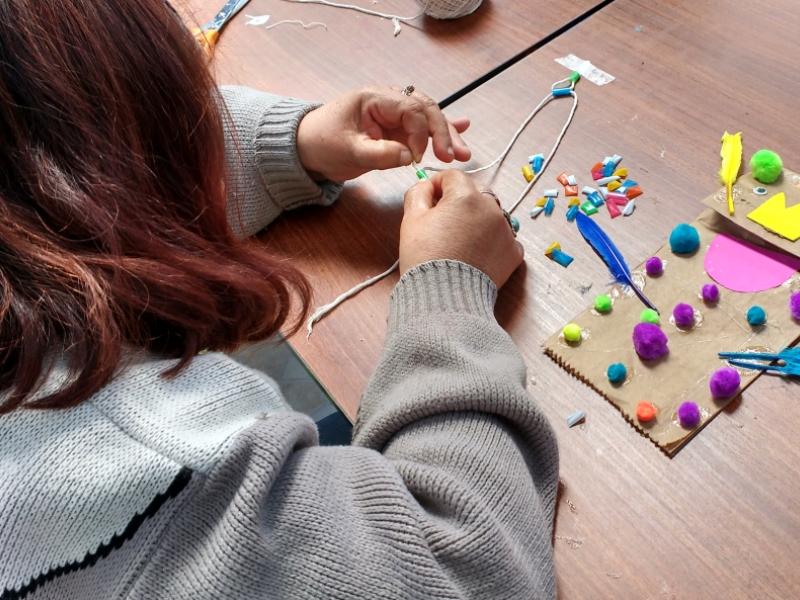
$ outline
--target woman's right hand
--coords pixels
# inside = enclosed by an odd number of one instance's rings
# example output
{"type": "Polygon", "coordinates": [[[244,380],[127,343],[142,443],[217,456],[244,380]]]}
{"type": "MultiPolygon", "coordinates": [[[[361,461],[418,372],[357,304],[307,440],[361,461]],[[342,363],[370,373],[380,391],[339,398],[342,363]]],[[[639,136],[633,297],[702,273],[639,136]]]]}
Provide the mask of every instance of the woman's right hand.
{"type": "Polygon", "coordinates": [[[400,237],[400,266],[401,274],[418,265],[432,260],[445,259],[461,261],[483,271],[500,288],[522,262],[524,254],[522,245],[516,240],[510,226],[496,200],[492,195],[480,192],[470,178],[460,171],[451,170],[433,175],[430,180],[420,182],[406,193],[404,212],[400,237]]]}

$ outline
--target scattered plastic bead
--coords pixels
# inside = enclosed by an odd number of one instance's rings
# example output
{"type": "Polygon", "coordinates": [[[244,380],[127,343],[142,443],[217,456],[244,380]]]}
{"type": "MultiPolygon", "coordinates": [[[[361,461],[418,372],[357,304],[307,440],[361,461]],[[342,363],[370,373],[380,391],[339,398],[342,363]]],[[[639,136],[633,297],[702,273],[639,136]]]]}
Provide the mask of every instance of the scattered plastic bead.
{"type": "Polygon", "coordinates": [[[529,162],[531,166],[534,173],[538,174],[543,167],[544,161],[544,154],[535,154],[529,158],[529,162]]]}
{"type": "Polygon", "coordinates": [[[689,401],[685,401],[677,408],[677,416],[681,427],[688,429],[694,429],[699,424],[701,417],[699,406],[695,402],[689,401]]]}
{"type": "Polygon", "coordinates": [[[663,262],[660,257],[654,256],[647,259],[645,263],[645,270],[648,276],[652,277],[656,277],[662,275],[664,270],[663,262]]]}
{"type": "Polygon", "coordinates": [[[554,188],[550,189],[548,189],[543,192],[543,195],[548,198],[557,198],[559,194],[558,190],[554,188]]]}
{"type": "Polygon", "coordinates": [[[674,228],[670,235],[669,241],[672,252],[676,254],[690,254],[694,252],[699,248],[700,242],[700,237],[696,228],[688,224],[683,223],[674,228]]]}
{"type": "Polygon", "coordinates": [[[640,321],[644,323],[648,323],[658,325],[660,324],[660,315],[655,310],[648,308],[642,310],[640,314],[640,321]]]}
{"type": "Polygon", "coordinates": [[[749,325],[753,327],[763,326],[766,323],[767,317],[765,310],[761,306],[753,305],[747,310],[746,317],[749,325]]]}
{"type": "Polygon", "coordinates": [[[625,206],[630,200],[623,194],[612,192],[608,192],[605,199],[609,202],[613,202],[619,206],[625,206]]]}
{"type": "Polygon", "coordinates": [[[615,385],[619,384],[625,381],[627,377],[627,369],[624,364],[620,363],[614,363],[609,365],[606,372],[609,382],[615,385]]]}
{"type": "Polygon", "coordinates": [[[577,180],[575,176],[573,175],[568,175],[567,178],[567,185],[572,186],[576,186],[577,184],[577,180]]]}
{"type": "Polygon", "coordinates": [[[602,314],[606,314],[612,311],[613,307],[613,303],[611,297],[606,294],[602,294],[595,297],[594,307],[596,311],[602,314]]]}
{"type": "Polygon", "coordinates": [[[623,179],[627,178],[628,174],[628,169],[624,167],[616,170],[612,175],[617,176],[621,179],[623,179]]]}
{"type": "Polygon", "coordinates": [[[579,196],[578,195],[578,189],[577,185],[569,185],[565,187],[565,195],[569,197],[579,196]]]}
{"type": "Polygon", "coordinates": [[[534,176],[535,175],[533,170],[530,165],[524,165],[522,168],[522,172],[523,176],[527,182],[531,182],[533,180],[534,176]]]}
{"type": "Polygon", "coordinates": [[[602,178],[604,176],[602,168],[600,170],[596,171],[592,171],[592,176],[593,180],[598,180],[602,178]]]}
{"type": "Polygon", "coordinates": [[[637,354],[642,360],[649,361],[655,360],[661,358],[669,352],[668,345],[668,339],[665,333],[655,324],[646,322],[637,324],[634,328],[632,337],[635,350],[637,354]]]}
{"type": "Polygon", "coordinates": [[[602,172],[604,166],[602,162],[599,162],[594,164],[593,167],[589,170],[593,173],[598,172],[602,172]]]}
{"type": "Polygon", "coordinates": [[[718,287],[714,284],[709,283],[702,286],[701,295],[704,302],[710,304],[714,304],[718,302],[720,297],[720,292],[718,287]]]}
{"type": "Polygon", "coordinates": [[[606,187],[602,186],[601,186],[598,191],[605,201],[609,193],[606,187]]]}
{"type": "Polygon", "coordinates": [[[613,219],[621,216],[621,212],[619,207],[615,203],[607,202],[606,206],[611,218],[613,219]]]}
{"type": "Polygon", "coordinates": [[[582,339],[582,330],[580,326],[574,323],[569,323],[563,328],[562,332],[565,340],[569,343],[574,344],[579,343],[582,339]]]}
{"type": "Polygon", "coordinates": [[[633,188],[634,187],[639,187],[639,183],[635,181],[630,179],[626,179],[625,181],[624,179],[623,185],[629,189],[633,188]]]}
{"type": "Polygon", "coordinates": [[[601,206],[605,201],[601,194],[597,191],[593,191],[592,193],[587,196],[588,200],[596,207],[601,206]]]}
{"type": "Polygon", "coordinates": [[[590,201],[586,200],[582,205],[581,203],[580,209],[585,215],[590,216],[596,214],[598,211],[597,207],[593,205],[590,201]]]}
{"type": "Polygon", "coordinates": [[[586,415],[584,411],[578,410],[570,414],[567,418],[567,424],[569,428],[571,428],[581,423],[585,420],[586,415]]]}
{"type": "Polygon", "coordinates": [[[718,400],[731,398],[735,396],[740,387],[741,379],[740,374],[734,368],[728,367],[724,367],[714,372],[709,381],[709,386],[712,397],[718,400]]]}
{"type": "Polygon", "coordinates": [[[634,199],[642,195],[643,193],[641,189],[638,186],[630,188],[627,188],[625,193],[628,198],[630,199],[634,199]]]}
{"type": "Polygon", "coordinates": [[[573,93],[571,87],[566,87],[564,88],[556,88],[552,90],[552,97],[560,97],[571,96],[573,93]]]}
{"type": "Polygon", "coordinates": [[[759,196],[763,196],[767,194],[768,192],[767,188],[760,186],[758,186],[753,188],[753,193],[759,196]]]}
{"type": "Polygon", "coordinates": [[[555,262],[566,268],[575,260],[570,256],[562,251],[559,242],[554,242],[545,250],[545,255],[555,262]]]}
{"type": "Polygon", "coordinates": [[[542,197],[538,199],[537,199],[535,203],[535,206],[539,207],[543,207],[546,205],[547,199],[546,197],[542,197]]]}
{"type": "Polygon", "coordinates": [[[553,213],[555,205],[555,202],[553,197],[548,197],[544,208],[544,215],[549,216],[553,213]]]}
{"type": "Polygon", "coordinates": [[[573,222],[576,218],[577,214],[580,209],[580,205],[570,205],[566,213],[566,218],[568,222],[573,222]]]}
{"type": "Polygon", "coordinates": [[[793,319],[800,321],[800,291],[792,294],[790,297],[789,303],[790,313],[793,319]]]}
{"type": "Polygon", "coordinates": [[[634,200],[630,200],[625,206],[622,211],[623,216],[627,217],[632,215],[635,210],[635,202],[634,200]]]}
{"type": "Polygon", "coordinates": [[[694,308],[690,305],[685,303],[678,303],[673,310],[673,318],[677,327],[681,329],[689,329],[694,326],[695,320],[694,308]]]}
{"type": "Polygon", "coordinates": [[[604,177],[606,177],[611,176],[614,170],[615,170],[615,166],[613,162],[608,162],[608,163],[604,165],[603,170],[602,172],[604,177]]]}
{"type": "Polygon", "coordinates": [[[569,185],[568,178],[566,172],[563,172],[558,175],[556,179],[560,183],[565,187],[569,185]]]}
{"type": "Polygon", "coordinates": [[[621,187],[621,186],[620,182],[615,180],[610,182],[607,187],[609,191],[614,191],[621,187]]]}
{"type": "Polygon", "coordinates": [[[636,411],[636,417],[639,422],[646,423],[653,421],[656,417],[657,411],[656,407],[652,404],[646,401],[642,401],[637,404],[636,411]]]}
{"type": "Polygon", "coordinates": [[[598,180],[596,180],[596,184],[600,186],[604,186],[609,184],[609,183],[618,181],[619,179],[618,177],[612,176],[608,176],[602,178],[598,180]]]}
{"type": "Polygon", "coordinates": [[[520,229],[520,223],[518,219],[514,216],[510,216],[509,221],[514,232],[514,233],[518,233],[520,229]]]}
{"type": "Polygon", "coordinates": [[[596,192],[595,188],[594,188],[590,186],[584,186],[581,190],[582,194],[588,197],[592,193],[596,192]]]}
{"type": "Polygon", "coordinates": [[[530,212],[530,217],[534,219],[538,217],[544,210],[544,206],[535,206],[530,212]]]}

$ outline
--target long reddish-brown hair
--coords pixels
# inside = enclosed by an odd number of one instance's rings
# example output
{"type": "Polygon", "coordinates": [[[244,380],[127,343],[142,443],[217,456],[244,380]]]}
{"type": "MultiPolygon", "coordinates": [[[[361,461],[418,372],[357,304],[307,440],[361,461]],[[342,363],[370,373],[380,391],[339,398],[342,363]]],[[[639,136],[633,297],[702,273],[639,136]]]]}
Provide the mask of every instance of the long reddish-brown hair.
{"type": "Polygon", "coordinates": [[[298,294],[304,313],[309,301],[309,285],[297,271],[250,243],[236,240],[226,219],[223,113],[211,74],[195,40],[165,0],[0,0],[0,399],[0,413],[20,408],[61,408],[76,405],[106,384],[119,366],[126,346],[181,359],[172,375],[203,349],[229,350],[244,342],[268,338],[287,322],[291,295],[298,294]],[[64,358],[72,376],[56,392],[33,398],[54,359],[64,358]]]}

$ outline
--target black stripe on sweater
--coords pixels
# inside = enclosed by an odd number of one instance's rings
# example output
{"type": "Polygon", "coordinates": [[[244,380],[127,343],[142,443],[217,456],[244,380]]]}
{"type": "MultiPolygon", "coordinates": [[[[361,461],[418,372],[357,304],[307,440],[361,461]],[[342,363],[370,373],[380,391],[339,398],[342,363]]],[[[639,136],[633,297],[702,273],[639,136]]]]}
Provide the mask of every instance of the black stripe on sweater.
{"type": "Polygon", "coordinates": [[[169,500],[176,497],[190,482],[192,475],[191,469],[183,467],[176,476],[166,491],[155,496],[151,502],[142,513],[136,513],[121,534],[114,535],[107,543],[101,544],[95,552],[89,553],[81,560],[66,564],[50,570],[33,578],[19,589],[4,589],[0,595],[0,600],[21,600],[43,585],[61,576],[93,566],[101,559],[107,557],[113,550],[118,549],[127,541],[133,538],[137,531],[146,520],[154,516],[163,505],[169,500]]]}

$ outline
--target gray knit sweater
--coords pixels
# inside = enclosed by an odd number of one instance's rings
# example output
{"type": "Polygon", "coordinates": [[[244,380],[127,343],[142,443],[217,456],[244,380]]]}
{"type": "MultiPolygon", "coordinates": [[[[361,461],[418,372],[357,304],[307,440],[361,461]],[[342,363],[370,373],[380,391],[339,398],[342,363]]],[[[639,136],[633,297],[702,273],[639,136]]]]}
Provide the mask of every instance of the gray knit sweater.
{"type": "MultiPolygon", "coordinates": [[[[178,378],[167,380],[158,376],[174,363],[141,355],[88,402],[66,411],[20,411],[0,418],[0,599],[217,599],[426,598],[517,599],[555,596],[551,540],[558,462],[555,438],[540,409],[525,391],[525,369],[515,346],[493,318],[496,288],[482,272],[458,262],[438,261],[419,266],[403,276],[392,295],[387,341],[381,361],[364,394],[351,447],[320,448],[313,421],[289,410],[274,382],[220,354],[200,355],[178,378]]],[[[234,228],[246,235],[263,228],[283,210],[307,203],[328,204],[338,195],[338,186],[317,186],[302,169],[294,147],[297,123],[312,106],[237,87],[223,90],[240,142],[229,147],[234,228]]]]}

